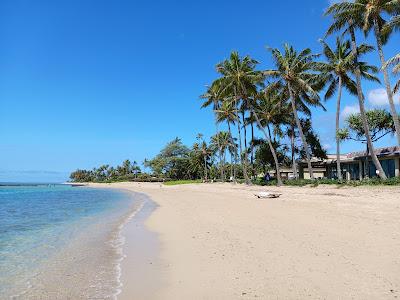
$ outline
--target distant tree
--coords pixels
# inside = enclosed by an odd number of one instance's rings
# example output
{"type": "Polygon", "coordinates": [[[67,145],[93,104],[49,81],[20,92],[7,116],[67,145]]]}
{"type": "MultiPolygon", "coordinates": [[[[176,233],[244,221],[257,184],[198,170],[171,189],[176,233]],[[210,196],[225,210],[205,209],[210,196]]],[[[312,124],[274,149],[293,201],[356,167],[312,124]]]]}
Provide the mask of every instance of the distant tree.
{"type": "MultiPolygon", "coordinates": [[[[275,159],[271,151],[271,147],[269,145],[264,139],[254,139],[255,157],[255,164],[258,171],[266,174],[269,170],[274,169],[276,170],[275,163],[275,159]]],[[[275,151],[277,159],[280,164],[290,164],[290,159],[286,155],[286,150],[283,145],[279,145],[276,141],[272,141],[273,147],[275,151]]]]}
{"type": "Polygon", "coordinates": [[[210,149],[213,151],[219,150],[221,154],[221,161],[220,168],[223,170],[220,170],[222,174],[221,179],[223,181],[225,181],[225,172],[226,154],[228,150],[229,152],[229,148],[233,146],[232,143],[233,140],[229,132],[224,131],[220,131],[215,135],[211,137],[211,142],[210,149]]]}
{"type": "MultiPolygon", "coordinates": [[[[327,153],[326,151],[321,144],[320,139],[316,132],[314,130],[310,119],[301,119],[300,121],[302,125],[307,142],[309,146],[310,153],[311,153],[313,157],[321,158],[322,159],[326,159],[327,157],[327,153]]],[[[300,151],[300,155],[303,159],[307,158],[303,148],[300,151]]]]}
{"type": "Polygon", "coordinates": [[[182,144],[181,139],[175,138],[164,147],[156,157],[152,159],[147,161],[147,166],[151,168],[155,174],[169,178],[176,179],[184,179],[190,177],[189,162],[189,156],[190,150],[186,146],[182,144]]]}
{"type": "MultiPolygon", "coordinates": [[[[375,109],[366,112],[369,125],[370,135],[373,142],[375,142],[387,135],[395,133],[395,129],[393,120],[390,113],[388,111],[381,109],[375,109]]],[[[367,142],[360,113],[355,114],[351,114],[346,120],[346,127],[338,131],[338,135],[341,140],[352,139],[350,140],[358,141],[363,143],[367,142]]],[[[367,143],[367,154],[369,151],[367,143]]]]}
{"type": "MultiPolygon", "coordinates": [[[[389,134],[395,134],[395,128],[393,119],[388,111],[379,109],[366,111],[366,115],[369,126],[369,135],[372,142],[376,142],[385,136],[389,134]]],[[[361,115],[360,113],[350,115],[346,120],[346,127],[338,131],[338,138],[341,140],[351,140],[358,141],[362,143],[366,144],[366,153],[371,155],[371,150],[369,147],[365,133],[361,115]]],[[[368,159],[365,159],[365,169],[368,169],[368,159]]]]}

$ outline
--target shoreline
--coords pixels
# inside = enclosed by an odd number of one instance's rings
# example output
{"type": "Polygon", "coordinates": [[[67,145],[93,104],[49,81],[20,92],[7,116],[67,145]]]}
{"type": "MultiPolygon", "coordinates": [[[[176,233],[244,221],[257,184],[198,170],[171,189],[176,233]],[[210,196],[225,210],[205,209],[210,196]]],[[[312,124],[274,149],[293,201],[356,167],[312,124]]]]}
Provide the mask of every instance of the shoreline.
{"type": "MultiPolygon", "coordinates": [[[[340,188],[328,186],[310,187],[265,187],[223,184],[199,184],[179,186],[168,186],[150,183],[114,183],[95,186],[117,188],[145,194],[159,206],[144,221],[144,228],[158,239],[159,251],[153,252],[155,259],[150,265],[157,282],[146,289],[153,294],[146,299],[191,299],[322,298],[385,299],[400,296],[400,221],[398,217],[400,210],[400,187],[374,187],[340,188]],[[282,192],[281,198],[257,200],[253,195],[256,191],[282,192]]],[[[136,265],[140,256],[131,247],[126,249],[125,256],[135,258],[122,264],[122,272],[129,269],[119,299],[133,299],[135,294],[127,288],[134,287],[142,282],[136,265]]],[[[126,241],[133,245],[138,242],[137,235],[126,236],[126,241]]],[[[133,226],[125,229],[127,234],[133,231],[133,226]]]]}
{"type": "Polygon", "coordinates": [[[129,194],[139,204],[124,216],[117,228],[115,233],[117,244],[111,246],[119,253],[120,258],[116,266],[117,270],[117,281],[119,285],[116,288],[117,291],[114,297],[119,300],[144,299],[153,299],[156,290],[160,289],[162,285],[162,280],[158,268],[160,263],[159,256],[159,251],[160,245],[157,234],[149,229],[145,224],[147,220],[157,208],[157,203],[150,198],[147,194],[139,192],[130,188],[115,186],[113,184],[89,183],[84,185],[91,188],[108,188],[121,191],[129,194]]]}

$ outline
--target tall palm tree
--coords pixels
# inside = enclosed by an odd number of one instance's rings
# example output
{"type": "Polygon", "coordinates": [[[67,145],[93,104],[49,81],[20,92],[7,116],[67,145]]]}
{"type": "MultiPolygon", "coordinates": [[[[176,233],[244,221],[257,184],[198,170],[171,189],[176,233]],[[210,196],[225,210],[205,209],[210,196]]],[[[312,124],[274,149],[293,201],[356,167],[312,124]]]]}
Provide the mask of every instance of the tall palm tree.
{"type": "MultiPolygon", "coordinates": [[[[202,108],[208,107],[212,105],[213,111],[215,115],[216,134],[220,133],[219,132],[217,117],[217,112],[216,112],[219,108],[220,107],[223,96],[223,86],[221,85],[221,81],[217,81],[219,80],[213,82],[211,86],[207,89],[206,93],[200,96],[202,99],[206,99],[203,103],[201,107],[202,108]]],[[[219,146],[218,148],[220,159],[220,163],[221,167],[220,171],[221,181],[224,181],[224,177],[222,165],[222,151],[219,146]]]]}
{"type": "Polygon", "coordinates": [[[247,125],[250,125],[251,131],[251,135],[250,148],[248,152],[250,152],[250,157],[251,171],[253,179],[255,179],[255,175],[254,156],[254,143],[255,139],[254,132],[254,124],[256,124],[257,123],[254,115],[250,109],[250,113],[249,117],[247,117],[245,121],[247,125]]]}
{"type": "Polygon", "coordinates": [[[237,113],[237,109],[229,99],[226,99],[221,105],[217,111],[216,109],[217,117],[217,122],[221,123],[222,122],[226,122],[228,126],[228,130],[230,138],[231,138],[230,145],[232,151],[230,151],[231,153],[231,177],[233,177],[233,181],[236,182],[236,164],[233,163],[234,160],[237,161],[237,149],[236,144],[232,135],[231,124],[235,124],[239,122],[237,113]],[[233,156],[232,154],[233,151],[233,156]]]}
{"type": "MultiPolygon", "coordinates": [[[[357,90],[356,83],[351,79],[350,74],[354,72],[354,56],[351,49],[350,41],[343,41],[338,37],[336,40],[336,47],[333,51],[326,42],[322,41],[323,47],[323,52],[327,62],[319,62],[320,70],[327,79],[328,88],[325,95],[325,100],[331,98],[335,93],[337,94],[336,111],[336,128],[335,132],[336,144],[337,168],[337,175],[339,180],[343,180],[340,161],[340,144],[341,140],[337,134],[340,126],[340,112],[341,106],[342,88],[345,88],[351,95],[357,95],[357,90]]],[[[375,73],[379,70],[375,67],[371,66],[364,62],[360,62],[362,67],[361,74],[363,78],[379,82],[379,79],[369,72],[375,73]]],[[[358,47],[358,53],[363,54],[372,50],[374,48],[363,44],[358,47]]]]}
{"type": "Polygon", "coordinates": [[[387,69],[385,67],[386,62],[383,50],[383,46],[388,40],[393,27],[386,28],[385,25],[388,22],[384,19],[384,15],[396,15],[400,14],[400,0],[357,0],[354,2],[346,1],[337,5],[336,10],[345,17],[347,16],[356,18],[363,21],[359,25],[366,35],[372,30],[374,33],[383,74],[385,86],[389,102],[391,114],[395,125],[398,144],[400,147],[400,124],[398,115],[395,106],[389,77],[387,69]]]}
{"type": "Polygon", "coordinates": [[[285,44],[283,53],[278,49],[270,49],[275,65],[276,69],[263,71],[267,77],[277,80],[269,86],[272,90],[281,85],[289,96],[289,100],[292,108],[293,113],[306,156],[308,168],[310,174],[310,178],[314,180],[314,176],[311,163],[311,158],[308,144],[304,135],[298,114],[296,100],[301,99],[307,104],[316,105],[320,105],[320,100],[318,92],[322,87],[323,82],[320,74],[316,73],[317,69],[315,62],[316,55],[312,54],[310,49],[305,49],[298,54],[292,46],[285,44]]]}
{"type": "MultiPolygon", "coordinates": [[[[255,71],[255,67],[258,62],[247,56],[241,58],[238,52],[231,52],[230,58],[222,62],[217,65],[217,71],[221,73],[227,88],[232,92],[233,100],[236,108],[239,106],[241,100],[244,108],[248,108],[247,101],[252,92],[255,88],[255,84],[261,80],[260,72],[255,71]]],[[[247,153],[246,144],[244,151],[242,151],[241,132],[239,121],[237,122],[239,135],[239,144],[240,154],[243,170],[245,180],[247,184],[250,184],[250,180],[247,173],[247,153]]]]}
{"type": "Polygon", "coordinates": [[[346,8],[352,7],[349,2],[345,2],[341,3],[336,3],[330,6],[324,14],[333,16],[333,22],[328,29],[326,34],[329,35],[335,32],[343,30],[346,33],[350,34],[352,52],[354,56],[354,62],[357,93],[361,117],[369,151],[373,162],[378,172],[379,178],[386,179],[387,177],[376,155],[370,134],[369,125],[367,119],[365,107],[365,98],[362,90],[361,79],[361,68],[358,61],[358,50],[355,32],[356,29],[362,27],[363,22],[359,14],[349,14],[346,8]]]}

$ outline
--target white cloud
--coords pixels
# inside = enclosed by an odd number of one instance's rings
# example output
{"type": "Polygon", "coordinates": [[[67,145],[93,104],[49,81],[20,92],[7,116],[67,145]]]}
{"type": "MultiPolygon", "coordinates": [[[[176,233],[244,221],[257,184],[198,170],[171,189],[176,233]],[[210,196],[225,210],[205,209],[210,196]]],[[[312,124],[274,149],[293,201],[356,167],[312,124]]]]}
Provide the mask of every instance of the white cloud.
{"type": "Polygon", "coordinates": [[[359,106],[357,105],[348,105],[344,107],[341,113],[341,117],[342,119],[346,119],[349,115],[359,113],[359,106]]]}
{"type": "MultiPolygon", "coordinates": [[[[373,106],[385,106],[389,104],[388,99],[388,97],[385,89],[381,88],[378,89],[370,90],[368,94],[368,99],[369,103],[373,106]]],[[[400,96],[397,94],[398,95],[394,95],[394,100],[395,104],[399,104],[400,100],[400,96]]]]}

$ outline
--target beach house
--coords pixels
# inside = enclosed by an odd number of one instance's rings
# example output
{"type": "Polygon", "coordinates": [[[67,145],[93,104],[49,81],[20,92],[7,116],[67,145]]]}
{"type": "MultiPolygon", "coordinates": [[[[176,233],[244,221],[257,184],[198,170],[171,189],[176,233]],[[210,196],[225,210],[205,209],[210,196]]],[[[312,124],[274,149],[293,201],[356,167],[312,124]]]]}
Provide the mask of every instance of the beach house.
{"type": "MultiPolygon", "coordinates": [[[[366,178],[377,177],[377,172],[369,154],[365,151],[359,151],[357,152],[352,152],[341,156],[341,166],[343,178],[349,180],[360,180],[366,178]]],[[[400,176],[400,147],[396,146],[391,147],[385,147],[376,149],[375,152],[388,178],[400,176]]],[[[336,154],[331,154],[325,159],[312,158],[312,166],[315,178],[324,178],[337,179],[337,173],[336,154]]],[[[299,163],[299,174],[300,178],[309,179],[308,167],[306,160],[301,160],[299,163]]]]}

